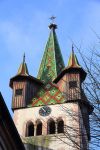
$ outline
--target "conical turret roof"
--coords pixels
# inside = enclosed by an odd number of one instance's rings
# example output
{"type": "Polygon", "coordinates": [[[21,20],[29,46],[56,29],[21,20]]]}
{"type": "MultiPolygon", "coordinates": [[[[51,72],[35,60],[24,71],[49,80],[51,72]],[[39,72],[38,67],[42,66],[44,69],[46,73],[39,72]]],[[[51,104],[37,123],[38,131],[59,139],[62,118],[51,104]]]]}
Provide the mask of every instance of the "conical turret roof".
{"type": "Polygon", "coordinates": [[[84,80],[87,74],[83,68],[81,66],[78,61],[77,57],[74,52],[73,47],[72,45],[72,51],[69,58],[67,68],[66,66],[63,70],[54,81],[56,83],[61,79],[59,78],[63,78],[61,77],[66,73],[79,72],[81,76],[81,81],[85,81],[84,80]]]}
{"type": "Polygon", "coordinates": [[[27,65],[25,61],[25,53],[23,57],[23,62],[21,63],[17,73],[15,76],[10,79],[10,83],[9,84],[12,89],[13,85],[13,81],[19,81],[22,80],[20,81],[24,80],[28,80],[32,82],[36,82],[40,84],[43,84],[41,81],[34,77],[30,75],[29,74],[27,65]]]}
{"type": "Polygon", "coordinates": [[[28,76],[29,74],[26,62],[25,61],[25,53],[23,57],[23,62],[21,63],[19,68],[18,71],[17,75],[23,75],[28,76]]]}
{"type": "Polygon", "coordinates": [[[78,61],[77,57],[74,53],[73,44],[72,46],[72,51],[69,58],[67,68],[81,68],[81,67],[78,61]]]}
{"type": "Polygon", "coordinates": [[[64,68],[64,63],[60,49],[56,34],[55,30],[57,27],[57,25],[52,23],[49,27],[51,31],[50,30],[50,34],[46,45],[45,50],[41,63],[38,74],[37,78],[44,81],[44,82],[48,82],[48,81],[52,82],[61,72],[64,68]]]}

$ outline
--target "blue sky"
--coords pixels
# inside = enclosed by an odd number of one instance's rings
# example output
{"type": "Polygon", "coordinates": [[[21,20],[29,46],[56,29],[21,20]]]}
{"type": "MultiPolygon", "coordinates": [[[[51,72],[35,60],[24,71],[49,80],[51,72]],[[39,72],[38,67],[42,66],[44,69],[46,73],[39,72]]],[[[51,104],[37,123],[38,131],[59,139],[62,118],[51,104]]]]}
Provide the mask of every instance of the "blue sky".
{"type": "MultiPolygon", "coordinates": [[[[66,65],[67,63],[68,57],[70,53],[72,44],[71,39],[78,47],[81,46],[82,51],[87,54],[90,48],[97,45],[99,42],[95,35],[91,29],[92,27],[99,36],[100,34],[100,1],[98,0],[40,0],[0,0],[0,71],[1,69],[0,78],[0,90],[2,93],[8,107],[11,113],[11,105],[12,91],[9,87],[9,82],[10,78],[14,76],[17,72],[19,66],[22,61],[23,53],[26,52],[26,62],[27,62],[30,74],[36,77],[37,73],[44,50],[45,45],[48,38],[49,32],[48,26],[50,22],[49,18],[53,15],[57,16],[56,21],[58,27],[57,34],[61,49],[64,59],[66,65]]],[[[77,49],[76,52],[77,54],[77,49]]]]}

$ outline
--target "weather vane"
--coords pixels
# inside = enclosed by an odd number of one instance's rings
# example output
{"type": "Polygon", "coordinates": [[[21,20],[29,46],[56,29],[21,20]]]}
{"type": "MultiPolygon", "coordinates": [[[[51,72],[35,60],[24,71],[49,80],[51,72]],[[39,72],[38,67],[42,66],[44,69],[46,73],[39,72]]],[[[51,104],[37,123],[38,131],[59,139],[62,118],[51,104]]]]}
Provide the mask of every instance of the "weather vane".
{"type": "Polygon", "coordinates": [[[51,16],[49,19],[52,21],[53,24],[56,17],[55,16],[51,16]]]}

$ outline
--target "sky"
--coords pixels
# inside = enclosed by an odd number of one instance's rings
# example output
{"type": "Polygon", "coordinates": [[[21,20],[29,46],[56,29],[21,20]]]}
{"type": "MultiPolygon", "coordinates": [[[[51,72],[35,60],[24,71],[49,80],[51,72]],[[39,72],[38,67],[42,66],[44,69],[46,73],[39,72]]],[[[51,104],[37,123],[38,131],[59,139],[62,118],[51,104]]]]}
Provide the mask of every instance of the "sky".
{"type": "MultiPolygon", "coordinates": [[[[0,90],[4,98],[10,112],[12,115],[11,107],[12,91],[9,85],[10,78],[16,75],[18,68],[22,60],[25,51],[26,56],[26,60],[30,74],[36,77],[42,57],[44,50],[49,35],[50,29],[49,31],[48,26],[51,22],[49,18],[53,15],[56,16],[55,22],[58,26],[58,29],[56,31],[61,50],[64,60],[65,64],[67,64],[68,58],[71,51],[72,41],[79,47],[81,46],[83,52],[88,55],[88,52],[91,47],[96,46],[99,42],[96,36],[93,31],[94,30],[100,36],[100,0],[44,0],[0,0],[0,71],[0,90]]],[[[77,49],[75,52],[78,55],[77,49]]]]}

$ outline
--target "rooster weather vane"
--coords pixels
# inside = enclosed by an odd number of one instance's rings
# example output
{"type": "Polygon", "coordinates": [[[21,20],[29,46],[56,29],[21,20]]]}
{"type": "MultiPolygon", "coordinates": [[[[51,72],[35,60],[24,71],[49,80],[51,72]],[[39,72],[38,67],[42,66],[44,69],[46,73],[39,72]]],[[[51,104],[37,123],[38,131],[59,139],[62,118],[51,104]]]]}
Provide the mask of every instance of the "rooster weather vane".
{"type": "Polygon", "coordinates": [[[56,17],[55,16],[51,16],[49,19],[53,22],[51,23],[54,23],[56,17]]]}

